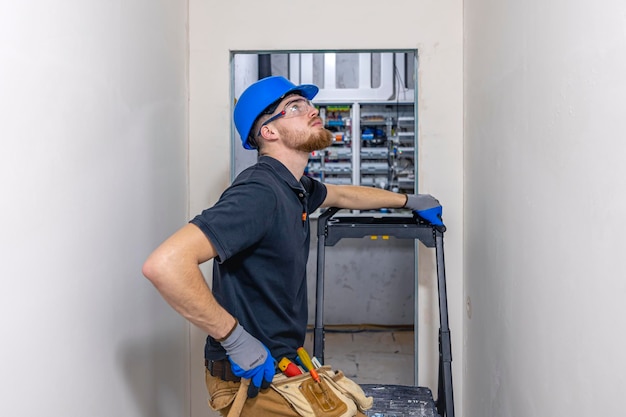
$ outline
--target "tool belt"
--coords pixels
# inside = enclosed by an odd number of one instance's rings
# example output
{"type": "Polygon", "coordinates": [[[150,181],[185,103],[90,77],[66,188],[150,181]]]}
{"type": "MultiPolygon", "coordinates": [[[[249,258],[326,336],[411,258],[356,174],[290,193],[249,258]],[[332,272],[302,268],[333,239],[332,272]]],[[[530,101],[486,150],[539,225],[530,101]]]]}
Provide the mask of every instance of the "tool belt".
{"type": "Polygon", "coordinates": [[[241,378],[233,374],[230,361],[228,359],[216,360],[205,360],[205,365],[211,375],[215,377],[219,378],[225,381],[239,382],[241,378]]]}
{"type": "Polygon", "coordinates": [[[360,386],[348,378],[340,371],[333,371],[329,365],[317,369],[321,381],[316,382],[309,373],[290,377],[278,373],[270,386],[289,402],[301,417],[353,417],[357,414],[357,410],[364,411],[372,407],[373,403],[372,397],[366,397],[360,386]]]}

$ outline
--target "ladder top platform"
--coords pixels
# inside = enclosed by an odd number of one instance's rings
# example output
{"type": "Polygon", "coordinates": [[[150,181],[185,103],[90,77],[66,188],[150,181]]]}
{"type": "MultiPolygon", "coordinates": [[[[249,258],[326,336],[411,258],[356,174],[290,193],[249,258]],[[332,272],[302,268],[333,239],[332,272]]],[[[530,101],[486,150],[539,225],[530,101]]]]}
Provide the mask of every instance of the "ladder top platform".
{"type": "Polygon", "coordinates": [[[324,246],[333,246],[343,238],[362,238],[368,236],[391,236],[402,239],[418,239],[427,247],[432,248],[436,247],[436,235],[445,231],[445,226],[436,227],[412,215],[357,216],[353,215],[346,216],[340,215],[333,217],[340,209],[330,208],[321,214],[318,219],[318,231],[317,235],[325,237],[324,246]]]}

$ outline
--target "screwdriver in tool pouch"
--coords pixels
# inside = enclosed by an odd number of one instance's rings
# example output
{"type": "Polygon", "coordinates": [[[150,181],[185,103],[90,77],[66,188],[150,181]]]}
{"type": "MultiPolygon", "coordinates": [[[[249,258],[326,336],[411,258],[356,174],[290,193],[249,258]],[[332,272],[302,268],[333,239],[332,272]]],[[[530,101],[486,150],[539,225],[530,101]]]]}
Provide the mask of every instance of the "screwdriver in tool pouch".
{"type": "Polygon", "coordinates": [[[297,353],[298,357],[302,364],[309,372],[311,376],[316,383],[315,385],[321,390],[324,399],[326,404],[331,404],[331,399],[328,395],[324,386],[321,382],[321,378],[315,369],[312,362],[311,358],[303,347],[297,348],[297,353]]]}
{"type": "Polygon", "coordinates": [[[278,365],[281,370],[286,376],[290,377],[302,374],[302,372],[298,366],[296,365],[287,358],[283,357],[279,362],[278,365]]]}
{"type": "Polygon", "coordinates": [[[297,349],[298,358],[299,357],[301,361],[303,366],[308,370],[315,381],[319,383],[320,382],[320,378],[313,365],[309,355],[303,347],[301,347],[297,349]]]}

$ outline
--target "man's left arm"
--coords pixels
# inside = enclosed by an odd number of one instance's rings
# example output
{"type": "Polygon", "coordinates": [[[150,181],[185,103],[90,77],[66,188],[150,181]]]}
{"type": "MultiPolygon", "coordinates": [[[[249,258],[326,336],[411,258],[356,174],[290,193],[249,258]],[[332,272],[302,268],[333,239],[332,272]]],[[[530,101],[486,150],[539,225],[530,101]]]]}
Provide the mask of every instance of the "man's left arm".
{"type": "Polygon", "coordinates": [[[407,201],[407,195],[372,187],[348,185],[341,185],[325,184],[327,191],[327,195],[321,207],[336,207],[348,209],[363,210],[385,208],[403,208],[407,201]]]}
{"type": "Polygon", "coordinates": [[[443,226],[442,215],[442,207],[438,200],[430,194],[400,194],[372,187],[345,185],[338,185],[326,184],[327,191],[327,195],[321,207],[336,207],[348,209],[364,210],[384,208],[405,208],[409,209],[418,215],[418,216],[434,225],[443,226]]]}

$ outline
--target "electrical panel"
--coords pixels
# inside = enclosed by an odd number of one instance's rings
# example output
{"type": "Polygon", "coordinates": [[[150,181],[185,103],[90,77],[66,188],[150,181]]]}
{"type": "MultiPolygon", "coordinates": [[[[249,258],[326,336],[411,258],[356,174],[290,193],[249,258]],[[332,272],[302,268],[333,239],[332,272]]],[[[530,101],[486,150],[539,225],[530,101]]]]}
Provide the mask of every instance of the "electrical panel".
{"type": "Polygon", "coordinates": [[[316,103],[325,127],[335,135],[332,145],[325,149],[311,153],[305,174],[322,182],[332,184],[350,184],[376,187],[402,193],[415,193],[415,163],[416,159],[415,146],[415,109],[413,103],[396,102],[386,103],[342,103],[322,104],[316,103]]]}

